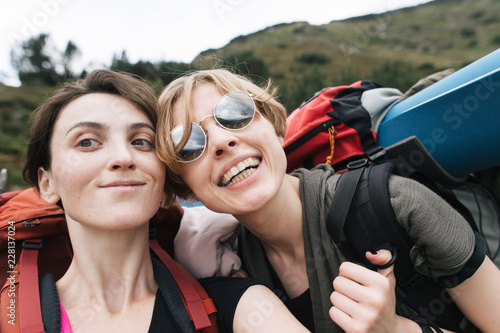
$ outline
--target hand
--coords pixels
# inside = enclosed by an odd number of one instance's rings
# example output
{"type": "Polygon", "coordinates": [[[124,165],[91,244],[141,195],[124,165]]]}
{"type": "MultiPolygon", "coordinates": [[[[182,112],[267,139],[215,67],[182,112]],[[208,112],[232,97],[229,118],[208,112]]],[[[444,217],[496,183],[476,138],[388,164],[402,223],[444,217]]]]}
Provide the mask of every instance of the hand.
{"type": "MultiPolygon", "coordinates": [[[[330,298],[333,305],[329,312],[331,319],[339,325],[345,332],[404,332],[399,316],[395,313],[396,303],[395,288],[396,282],[393,265],[384,269],[380,269],[376,272],[362,266],[349,262],[344,262],[340,267],[338,276],[333,281],[334,291],[330,298]]],[[[375,265],[382,265],[388,263],[391,259],[390,251],[380,250],[377,254],[367,253],[366,258],[375,265]]]]}

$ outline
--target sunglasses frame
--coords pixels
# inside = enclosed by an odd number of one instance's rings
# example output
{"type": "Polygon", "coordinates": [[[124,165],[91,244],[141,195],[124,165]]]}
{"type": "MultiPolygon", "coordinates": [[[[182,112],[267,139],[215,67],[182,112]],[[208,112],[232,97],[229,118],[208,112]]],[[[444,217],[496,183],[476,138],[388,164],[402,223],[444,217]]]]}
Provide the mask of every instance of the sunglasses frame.
{"type": "MultiPolygon", "coordinates": [[[[191,128],[192,126],[190,137],[188,138],[188,142],[193,132],[193,125],[197,126],[202,132],[205,138],[203,150],[201,152],[197,157],[191,160],[187,161],[180,159],[177,155],[177,161],[181,163],[188,163],[193,162],[197,160],[202,156],[206,149],[207,145],[207,135],[201,124],[204,120],[212,116],[220,127],[230,131],[237,131],[242,130],[249,126],[253,121],[257,112],[257,107],[255,103],[253,94],[242,91],[236,91],[227,93],[219,99],[215,105],[212,110],[212,114],[206,116],[201,119],[199,123],[191,122],[191,128]],[[232,94],[244,94],[249,97],[252,102],[253,106],[253,114],[251,119],[247,124],[240,128],[229,128],[220,123],[220,122],[215,115],[215,112],[222,100],[232,94]]],[[[185,125],[185,123],[182,123],[173,128],[170,133],[171,135],[178,128],[185,125]]]]}

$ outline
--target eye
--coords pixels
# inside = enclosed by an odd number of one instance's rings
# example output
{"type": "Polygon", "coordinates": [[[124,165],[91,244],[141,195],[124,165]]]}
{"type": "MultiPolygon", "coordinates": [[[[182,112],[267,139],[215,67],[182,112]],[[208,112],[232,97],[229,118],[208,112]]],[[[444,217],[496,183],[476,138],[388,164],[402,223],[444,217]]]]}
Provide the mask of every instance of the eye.
{"type": "Polygon", "coordinates": [[[78,146],[84,148],[89,148],[96,147],[100,144],[99,143],[97,140],[91,139],[84,139],[78,142],[78,146]]]}
{"type": "Polygon", "coordinates": [[[134,139],[131,144],[135,146],[153,147],[153,143],[146,139],[134,139]]]}

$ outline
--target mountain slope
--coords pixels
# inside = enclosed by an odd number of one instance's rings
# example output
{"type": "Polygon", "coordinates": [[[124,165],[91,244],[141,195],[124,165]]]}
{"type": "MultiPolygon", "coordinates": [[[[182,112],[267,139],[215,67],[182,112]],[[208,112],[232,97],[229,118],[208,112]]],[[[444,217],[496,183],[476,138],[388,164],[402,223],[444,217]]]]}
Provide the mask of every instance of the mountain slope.
{"type": "MultiPolygon", "coordinates": [[[[214,66],[216,59],[223,58],[232,64],[246,62],[250,68],[255,60],[261,60],[267,67],[270,76],[287,88],[302,80],[308,74],[320,80],[326,85],[346,84],[359,79],[373,79],[383,84],[405,90],[421,77],[446,68],[458,69],[500,47],[500,0],[436,0],[426,4],[385,13],[354,18],[318,26],[302,22],[277,25],[246,36],[239,36],[222,48],[203,52],[193,62],[197,67],[208,68],[214,66]]],[[[326,8],[318,10],[331,10],[326,8]]]]}

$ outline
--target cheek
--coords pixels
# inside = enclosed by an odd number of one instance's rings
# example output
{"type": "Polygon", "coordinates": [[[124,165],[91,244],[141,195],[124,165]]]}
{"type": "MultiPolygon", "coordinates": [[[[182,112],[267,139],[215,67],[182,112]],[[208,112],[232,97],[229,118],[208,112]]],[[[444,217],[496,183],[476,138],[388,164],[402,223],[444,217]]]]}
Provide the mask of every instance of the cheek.
{"type": "MultiPolygon", "coordinates": [[[[191,190],[195,191],[196,189],[194,185],[198,182],[197,179],[202,169],[199,165],[197,169],[192,163],[188,163],[181,166],[181,176],[185,183],[189,186],[191,190]]],[[[200,163],[195,163],[198,164],[200,163]]]]}
{"type": "Polygon", "coordinates": [[[83,188],[91,182],[96,172],[96,163],[88,160],[85,162],[83,158],[75,154],[68,152],[69,153],[55,155],[52,159],[52,179],[53,187],[64,201],[64,197],[70,196],[72,198],[80,195],[83,188]]]}
{"type": "Polygon", "coordinates": [[[273,128],[265,127],[258,129],[252,134],[254,139],[260,141],[260,142],[273,143],[277,140],[279,142],[278,138],[273,128]]]}
{"type": "Polygon", "coordinates": [[[64,163],[62,163],[58,160],[53,160],[52,174],[52,179],[53,183],[58,189],[62,190],[65,188],[71,188],[75,186],[75,181],[81,177],[81,174],[79,175],[80,177],[75,177],[77,174],[76,169],[64,163]]]}
{"type": "Polygon", "coordinates": [[[258,128],[250,134],[248,134],[248,140],[253,143],[260,146],[265,144],[266,149],[270,151],[275,154],[277,158],[282,158],[286,159],[282,145],[273,127],[272,127],[268,122],[264,124],[268,126],[261,126],[261,128],[258,128]]]}
{"type": "Polygon", "coordinates": [[[64,202],[72,198],[76,198],[80,197],[81,190],[83,186],[81,185],[89,182],[86,180],[82,181],[84,174],[83,172],[78,174],[74,173],[71,169],[67,169],[57,168],[53,174],[53,186],[54,190],[58,193],[62,201],[64,202]]]}
{"type": "Polygon", "coordinates": [[[58,167],[62,170],[66,170],[69,172],[76,169],[80,170],[89,167],[89,159],[85,160],[84,156],[76,151],[65,147],[62,145],[55,145],[55,144],[51,146],[52,157],[51,158],[51,164],[58,167]]]}
{"type": "Polygon", "coordinates": [[[154,176],[155,180],[157,184],[156,186],[163,197],[163,194],[166,175],[165,166],[162,162],[158,162],[157,167],[156,166],[151,174],[155,175],[154,176]]]}
{"type": "MultiPolygon", "coordinates": [[[[156,153],[148,156],[142,156],[139,158],[137,158],[138,163],[137,164],[138,172],[147,178],[154,193],[150,193],[151,196],[159,196],[163,197],[164,193],[164,189],[166,174],[166,165],[157,158],[156,153]]],[[[150,197],[154,200],[157,198],[150,197]]]]}
{"type": "Polygon", "coordinates": [[[194,192],[197,197],[200,197],[199,191],[207,188],[208,184],[207,184],[210,180],[210,174],[205,170],[209,170],[208,168],[203,166],[203,161],[198,160],[194,163],[188,163],[182,166],[182,171],[181,176],[186,185],[194,192]]]}
{"type": "Polygon", "coordinates": [[[279,145],[277,145],[275,150],[274,151],[274,155],[280,168],[286,172],[287,164],[286,154],[285,153],[280,143],[279,145]]]}

